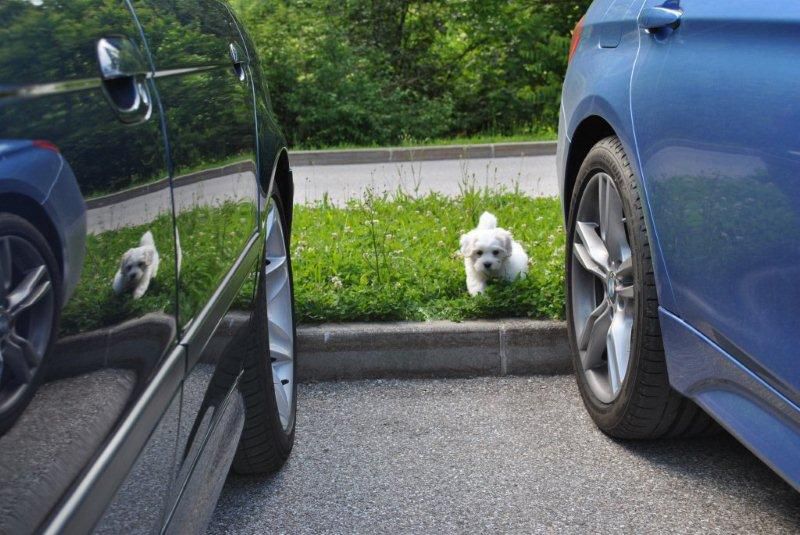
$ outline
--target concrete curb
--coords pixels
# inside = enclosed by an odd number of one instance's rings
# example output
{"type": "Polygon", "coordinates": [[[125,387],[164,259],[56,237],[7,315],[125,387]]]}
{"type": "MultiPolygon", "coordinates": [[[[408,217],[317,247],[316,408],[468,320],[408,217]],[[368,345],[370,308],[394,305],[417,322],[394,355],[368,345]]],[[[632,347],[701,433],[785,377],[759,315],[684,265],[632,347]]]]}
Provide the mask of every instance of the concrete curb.
{"type": "MultiPolygon", "coordinates": [[[[452,377],[530,374],[562,374],[572,371],[565,322],[516,319],[491,321],[469,321],[458,323],[445,321],[421,322],[324,324],[313,326],[301,326],[297,328],[298,345],[297,374],[300,381],[325,381],[341,379],[416,377],[452,377]]],[[[235,312],[228,315],[220,325],[220,334],[204,352],[203,361],[213,361],[218,357],[230,338],[247,320],[248,314],[235,312]]]]}
{"type": "Polygon", "coordinates": [[[456,159],[513,157],[551,155],[556,153],[556,141],[540,141],[538,142],[519,142],[490,144],[458,145],[361,149],[290,151],[289,159],[292,166],[313,166],[379,163],[456,159]]]}

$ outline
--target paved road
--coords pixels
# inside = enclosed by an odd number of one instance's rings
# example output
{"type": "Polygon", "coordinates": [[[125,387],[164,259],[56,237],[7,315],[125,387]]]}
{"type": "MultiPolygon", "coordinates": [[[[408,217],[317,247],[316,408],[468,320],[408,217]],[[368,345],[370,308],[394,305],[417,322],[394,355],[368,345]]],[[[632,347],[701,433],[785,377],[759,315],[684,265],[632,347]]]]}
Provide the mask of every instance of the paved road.
{"type": "Polygon", "coordinates": [[[636,443],[616,442],[597,431],[583,409],[572,376],[536,377],[451,380],[383,381],[309,384],[300,386],[297,443],[292,457],[282,472],[267,479],[234,477],[228,480],[210,527],[210,533],[417,533],[490,532],[603,533],[795,533],[800,523],[800,496],[727,434],[708,439],[636,443]]]}
{"type": "Polygon", "coordinates": [[[544,156],[512,157],[489,159],[471,159],[348,165],[334,165],[303,167],[293,167],[295,186],[295,199],[299,204],[320,200],[326,192],[331,200],[338,203],[354,196],[360,196],[367,186],[371,186],[378,192],[386,191],[393,192],[400,186],[411,192],[418,186],[419,193],[434,191],[455,196],[465,184],[481,187],[492,186],[519,187],[521,191],[534,196],[554,196],[558,195],[554,155],[544,156]]]}
{"type": "MultiPolygon", "coordinates": [[[[399,186],[408,191],[422,193],[433,191],[455,196],[465,187],[499,187],[516,188],[532,196],[554,196],[558,195],[554,156],[541,156],[429,161],[371,164],[311,166],[294,167],[295,191],[295,203],[312,203],[322,199],[325,194],[335,203],[341,203],[353,197],[360,197],[370,185],[378,194],[385,191],[394,192],[399,186]]],[[[147,223],[157,216],[170,211],[169,191],[163,189],[87,211],[88,231],[93,234],[147,223]]],[[[203,205],[251,198],[255,193],[254,175],[250,173],[237,171],[225,176],[179,186],[175,191],[175,204],[179,212],[203,205]]]]}

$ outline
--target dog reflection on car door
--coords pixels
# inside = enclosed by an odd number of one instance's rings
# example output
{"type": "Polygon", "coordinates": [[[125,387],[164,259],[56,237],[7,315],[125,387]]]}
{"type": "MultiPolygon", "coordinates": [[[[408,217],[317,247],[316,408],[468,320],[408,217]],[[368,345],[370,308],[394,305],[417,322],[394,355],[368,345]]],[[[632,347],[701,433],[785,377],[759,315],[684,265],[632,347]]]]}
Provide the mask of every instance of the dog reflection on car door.
{"type": "Polygon", "coordinates": [[[129,249],[123,254],[112,285],[114,292],[118,295],[127,292],[132,292],[133,299],[140,299],[148,289],[151,281],[157,274],[159,263],[159,255],[152,234],[148,229],[141,238],[138,247],[129,249]]]}

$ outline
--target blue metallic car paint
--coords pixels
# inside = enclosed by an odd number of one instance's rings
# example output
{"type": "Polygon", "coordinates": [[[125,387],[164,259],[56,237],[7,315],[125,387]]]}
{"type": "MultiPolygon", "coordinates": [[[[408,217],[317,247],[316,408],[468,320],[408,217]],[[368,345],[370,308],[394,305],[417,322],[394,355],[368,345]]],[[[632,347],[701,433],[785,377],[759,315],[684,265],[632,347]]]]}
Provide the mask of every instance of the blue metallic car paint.
{"type": "Polygon", "coordinates": [[[667,361],[671,384],[677,389],[690,396],[734,435],[784,478],[800,490],[800,457],[796,454],[800,449],[800,409],[735,359],[727,354],[701,333],[677,317],[661,308],[660,313],[663,340],[669,356],[667,361]]]}
{"type": "Polygon", "coordinates": [[[678,390],[696,401],[793,485],[799,486],[798,454],[800,382],[795,339],[800,333],[800,220],[800,148],[795,130],[800,114],[795,85],[800,71],[796,61],[796,37],[800,31],[800,6],[791,2],[682,0],[678,1],[632,0],[623,14],[616,0],[594,1],[584,20],[583,37],[567,73],[562,96],[557,167],[563,202],[568,206],[570,150],[585,133],[580,126],[594,117],[601,117],[621,140],[639,180],[652,249],[670,382],[678,390]],[[682,10],[678,29],[646,33],[637,26],[640,10],[656,5],[682,10]],[[616,47],[609,46],[609,24],[618,24],[622,35],[616,47]]]}
{"type": "Polygon", "coordinates": [[[0,194],[16,194],[26,197],[40,205],[51,221],[59,239],[60,256],[63,260],[63,289],[62,302],[66,302],[74,290],[79,280],[85,252],[86,216],[86,208],[75,177],[69,165],[60,153],[52,148],[42,148],[27,140],[0,140],[0,194]]]}

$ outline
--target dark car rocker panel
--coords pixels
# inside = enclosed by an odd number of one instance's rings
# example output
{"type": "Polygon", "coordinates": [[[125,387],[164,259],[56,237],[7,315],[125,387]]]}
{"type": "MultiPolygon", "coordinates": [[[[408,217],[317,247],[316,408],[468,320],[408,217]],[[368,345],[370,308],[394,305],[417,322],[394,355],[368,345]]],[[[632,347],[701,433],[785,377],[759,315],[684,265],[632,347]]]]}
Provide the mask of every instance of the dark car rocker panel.
{"type": "Polygon", "coordinates": [[[779,15],[762,2],[740,2],[735,8],[726,2],[631,0],[595,1],[582,21],[582,31],[565,79],[560,117],[557,165],[566,221],[570,221],[569,205],[579,168],[594,145],[612,135],[619,139],[642,196],[642,209],[650,245],[669,383],[674,389],[692,399],[791,484],[800,490],[800,408],[798,404],[795,337],[799,331],[795,282],[784,282],[784,295],[775,292],[779,280],[796,280],[800,196],[797,187],[798,156],[791,148],[797,109],[789,92],[796,68],[788,69],[792,52],[789,43],[800,27],[800,11],[783,3],[779,15]],[[730,40],[732,31],[753,45],[744,64],[742,55],[719,44],[730,40]],[[759,213],[779,219],[780,237],[773,248],[771,225],[758,227],[759,213]],[[759,86],[756,79],[773,79],[776,91],[742,89],[759,86]],[[620,40],[609,47],[603,42],[611,26],[620,40]],[[769,301],[746,292],[758,286],[769,301]],[[742,258],[738,251],[759,250],[750,258],[742,258]],[[767,282],[758,277],[768,272],[778,278],[767,282]],[[730,230],[740,217],[744,227],[730,230]],[[720,82],[735,75],[737,83],[720,82]],[[669,11],[670,23],[658,9],[669,11]],[[739,162],[737,170],[725,162],[739,162]],[[755,329],[755,322],[769,325],[755,329]]]}
{"type": "MultiPolygon", "coordinates": [[[[254,46],[228,6],[217,0],[177,3],[166,0],[135,0],[99,5],[89,0],[61,4],[12,1],[0,4],[0,23],[6,38],[0,46],[0,245],[11,242],[13,257],[9,265],[0,247],[0,268],[13,288],[33,288],[30,307],[17,314],[13,296],[8,314],[16,314],[6,333],[0,320],[0,346],[13,352],[20,336],[28,336],[37,354],[28,379],[23,368],[0,367],[0,409],[6,392],[17,393],[0,419],[0,532],[77,532],[120,533],[135,529],[186,533],[204,530],[231,464],[239,471],[262,472],[277,469],[289,454],[293,440],[293,395],[290,425],[276,431],[273,462],[263,466],[237,460],[244,446],[233,437],[279,420],[272,383],[267,325],[275,322],[263,291],[278,266],[266,269],[273,234],[283,241],[284,318],[293,320],[288,250],[293,189],[285,140],[275,120],[254,46]],[[58,331],[46,336],[30,326],[45,314],[58,331]],[[269,411],[252,410],[266,399],[269,411]],[[254,417],[254,412],[266,413],[268,422],[254,417]]],[[[285,323],[287,353],[283,368],[293,370],[293,327],[285,323]]],[[[271,446],[248,439],[251,457],[271,446]]],[[[282,388],[293,393],[293,371],[282,388]]]]}

